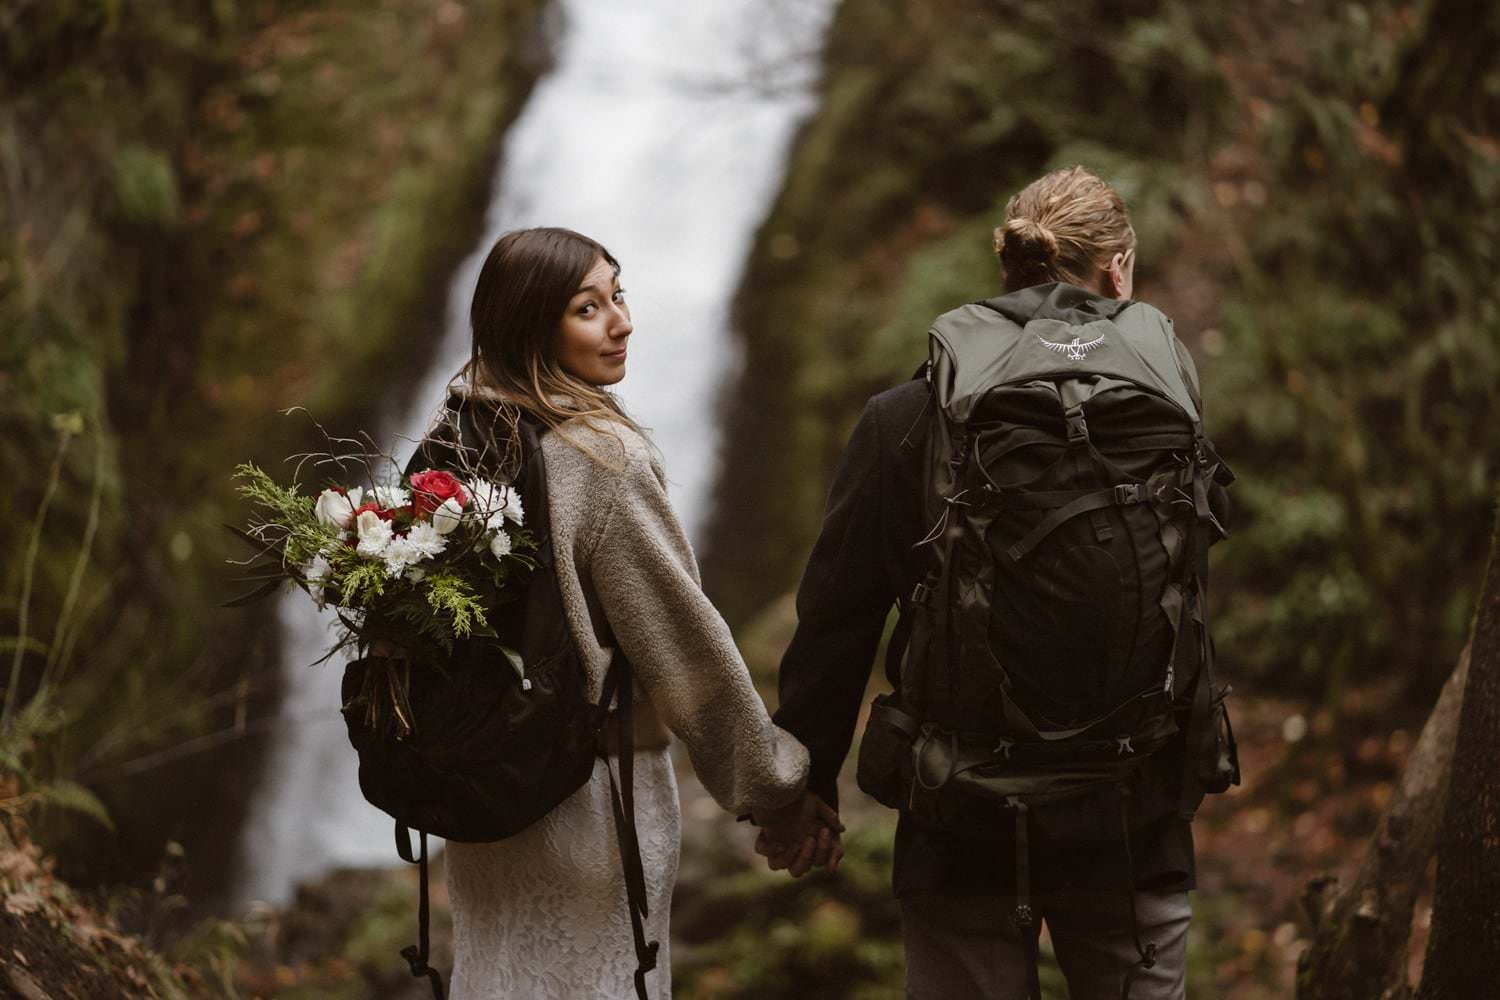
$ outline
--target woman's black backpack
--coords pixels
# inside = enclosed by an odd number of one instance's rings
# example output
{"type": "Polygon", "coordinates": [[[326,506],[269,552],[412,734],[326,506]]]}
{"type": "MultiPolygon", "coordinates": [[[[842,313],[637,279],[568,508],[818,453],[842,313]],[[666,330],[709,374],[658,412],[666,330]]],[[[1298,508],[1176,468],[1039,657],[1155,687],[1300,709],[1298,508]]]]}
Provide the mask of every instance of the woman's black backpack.
{"type": "Polygon", "coordinates": [[[428,976],[438,1000],[443,996],[441,977],[428,963],[427,834],[458,842],[489,842],[511,837],[544,816],[588,781],[601,751],[601,734],[610,703],[619,695],[620,781],[610,783],[638,957],[637,993],[645,1000],[644,974],[655,966],[658,943],[645,941],[642,919],[648,912],[634,818],[632,772],[631,665],[618,651],[607,673],[601,703],[590,701],[586,674],[564,614],[550,531],[547,483],[541,439],[547,429],[531,418],[456,394],[448,400],[439,425],[424,438],[405,470],[446,469],[514,482],[538,547],[532,554],[537,563],[520,599],[487,611],[497,633],[518,646],[525,666],[523,680],[492,640],[476,637],[455,642],[451,655],[420,664],[369,655],[347,664],[342,685],[343,711],[350,741],[359,755],[359,783],[366,800],[395,818],[397,851],[406,862],[420,864],[419,945],[402,950],[415,976],[428,976]],[[411,732],[398,737],[372,704],[392,706],[397,671],[408,693],[401,707],[411,732]],[[420,849],[413,855],[410,832],[419,833],[420,849]]]}

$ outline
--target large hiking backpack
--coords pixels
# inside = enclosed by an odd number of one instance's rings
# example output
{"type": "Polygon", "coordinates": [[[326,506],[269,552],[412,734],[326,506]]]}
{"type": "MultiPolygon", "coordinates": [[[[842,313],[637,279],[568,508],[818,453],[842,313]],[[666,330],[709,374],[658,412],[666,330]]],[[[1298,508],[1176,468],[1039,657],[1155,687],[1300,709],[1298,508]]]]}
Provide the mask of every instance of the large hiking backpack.
{"type": "Polygon", "coordinates": [[[513,481],[527,513],[529,531],[537,540],[536,563],[521,599],[488,611],[499,636],[518,637],[526,675],[519,677],[490,639],[457,640],[451,656],[418,665],[369,655],[348,663],[342,682],[343,711],[350,741],[359,755],[359,783],[366,800],[395,818],[397,851],[404,861],[420,865],[419,944],[401,951],[415,977],[428,976],[437,1000],[443,997],[442,977],[428,965],[427,835],[460,842],[489,842],[507,838],[530,826],[587,782],[601,753],[601,735],[609,706],[618,696],[620,782],[610,773],[612,798],[638,960],[635,984],[640,1000],[646,999],[644,974],[655,967],[658,942],[646,943],[642,918],[649,915],[634,816],[632,767],[631,666],[618,650],[606,676],[600,703],[590,701],[583,665],[566,623],[551,540],[546,473],[540,439],[546,428],[525,414],[513,422],[485,403],[454,394],[437,425],[422,441],[405,472],[429,468],[476,471],[498,481],[513,481]],[[400,670],[408,688],[411,733],[401,738],[370,722],[369,700],[387,696],[394,670],[400,670]],[[411,831],[419,833],[419,850],[412,852],[411,831]]]}
{"type": "MultiPolygon", "coordinates": [[[[1174,808],[1189,818],[1204,793],[1239,781],[1222,695],[1213,683],[1205,601],[1207,548],[1225,534],[1210,504],[1210,487],[1233,480],[1202,429],[1196,372],[1163,313],[1144,303],[1108,299],[1060,282],[961,307],[936,319],[926,374],[937,410],[926,450],[927,576],[903,604],[887,667],[895,692],[876,700],[861,746],[858,780],[867,793],[931,826],[978,836],[1015,831],[1020,919],[1030,921],[1026,882],[1028,818],[1058,840],[1095,806],[1119,797],[1114,829],[1129,851],[1127,801],[1144,761],[1170,745],[1182,748],[1183,771],[1174,808]]],[[[1098,839],[1103,823],[1071,830],[1078,839],[1098,839]]]]}

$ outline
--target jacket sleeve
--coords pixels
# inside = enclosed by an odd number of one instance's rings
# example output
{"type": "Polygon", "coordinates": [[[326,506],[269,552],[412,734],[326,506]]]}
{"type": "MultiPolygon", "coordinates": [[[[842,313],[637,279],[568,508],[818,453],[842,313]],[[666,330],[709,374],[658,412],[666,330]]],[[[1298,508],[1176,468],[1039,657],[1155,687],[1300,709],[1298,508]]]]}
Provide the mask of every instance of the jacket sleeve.
{"type": "Polygon", "coordinates": [[[686,744],[696,772],[714,799],[725,809],[739,813],[782,806],[794,799],[806,785],[808,753],[793,737],[773,724],[724,620],[703,593],[694,555],[669,503],[665,487],[644,453],[631,453],[619,475],[619,487],[596,534],[587,572],[618,645],[634,666],[638,681],[666,726],[686,744]]]}
{"type": "Polygon", "coordinates": [[[837,808],[837,776],[850,747],[871,668],[889,610],[897,598],[882,559],[885,526],[881,523],[885,487],[881,469],[882,432],[877,404],[872,400],[866,407],[836,468],[821,531],[812,552],[797,593],[798,626],[779,669],[780,704],[775,720],[808,747],[811,755],[809,788],[837,808]]]}

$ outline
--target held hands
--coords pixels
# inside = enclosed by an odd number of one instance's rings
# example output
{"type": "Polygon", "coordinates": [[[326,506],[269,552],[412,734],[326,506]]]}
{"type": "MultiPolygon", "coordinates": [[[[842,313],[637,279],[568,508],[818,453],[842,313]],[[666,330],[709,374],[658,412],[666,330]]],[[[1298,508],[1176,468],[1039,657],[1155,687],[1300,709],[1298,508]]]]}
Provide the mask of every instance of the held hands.
{"type": "Polygon", "coordinates": [[[830,871],[836,871],[843,854],[840,835],[845,828],[835,811],[813,792],[806,791],[797,799],[780,809],[755,812],[754,819],[761,828],[754,850],[766,858],[770,870],[788,870],[793,877],[800,878],[815,867],[825,867],[830,871]]]}

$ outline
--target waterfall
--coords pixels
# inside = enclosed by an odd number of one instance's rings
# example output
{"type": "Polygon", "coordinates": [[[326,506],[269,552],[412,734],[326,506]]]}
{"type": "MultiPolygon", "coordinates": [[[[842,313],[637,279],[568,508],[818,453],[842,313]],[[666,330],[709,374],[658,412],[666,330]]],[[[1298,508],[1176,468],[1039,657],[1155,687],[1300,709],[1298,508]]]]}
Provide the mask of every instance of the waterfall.
{"type": "MultiPolygon", "coordinates": [[[[409,412],[387,414],[382,438],[403,463],[443,397],[443,387],[469,354],[468,306],[482,261],[499,233],[528,225],[566,225],[600,241],[619,259],[635,326],[626,378],[617,388],[631,414],[650,430],[664,457],[673,503],[691,536],[699,529],[715,467],[717,393],[734,369],[734,352],[727,328],[728,305],[755,231],[779,185],[793,129],[812,108],[811,86],[832,0],[632,0],[564,0],[564,27],[554,69],[540,82],[504,142],[483,238],[450,282],[445,329],[409,412]]],[[[233,895],[236,903],[286,902],[297,883],[342,866],[388,864],[394,858],[391,820],[362,799],[338,707],[342,659],[311,667],[332,642],[332,615],[316,613],[306,595],[292,590],[277,606],[284,632],[285,698],[268,765],[244,834],[233,895]]]]}

